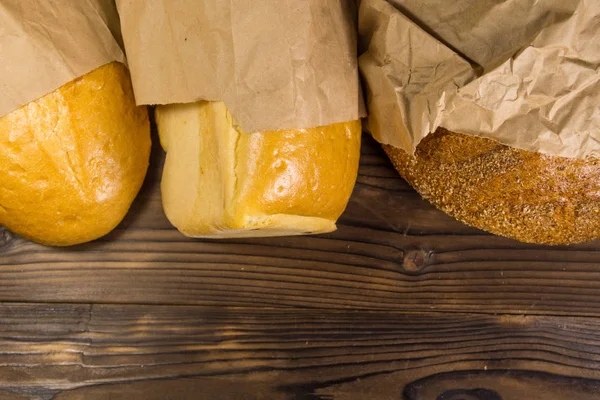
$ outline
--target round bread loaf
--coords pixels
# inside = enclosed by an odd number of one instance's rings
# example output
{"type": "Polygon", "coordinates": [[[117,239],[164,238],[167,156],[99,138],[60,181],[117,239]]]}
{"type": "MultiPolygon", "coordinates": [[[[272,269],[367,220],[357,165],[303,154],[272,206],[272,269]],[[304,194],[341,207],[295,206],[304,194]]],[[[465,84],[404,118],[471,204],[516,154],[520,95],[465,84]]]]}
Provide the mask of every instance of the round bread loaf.
{"type": "Polygon", "coordinates": [[[128,71],[121,63],[111,63],[97,69],[22,107],[0,118],[0,223],[10,230],[31,240],[47,245],[66,246],[93,240],[111,231],[124,217],[143,182],[149,161],[150,145],[150,131],[147,108],[136,107],[128,71]]]}
{"type": "Polygon", "coordinates": [[[463,222],[486,231],[525,242],[556,245],[576,243],[600,238],[600,162],[596,160],[577,160],[545,155],[509,147],[492,140],[455,133],[440,129],[424,139],[419,145],[414,156],[392,146],[384,145],[384,149],[403,178],[415,188],[421,195],[443,211],[463,222]]]}

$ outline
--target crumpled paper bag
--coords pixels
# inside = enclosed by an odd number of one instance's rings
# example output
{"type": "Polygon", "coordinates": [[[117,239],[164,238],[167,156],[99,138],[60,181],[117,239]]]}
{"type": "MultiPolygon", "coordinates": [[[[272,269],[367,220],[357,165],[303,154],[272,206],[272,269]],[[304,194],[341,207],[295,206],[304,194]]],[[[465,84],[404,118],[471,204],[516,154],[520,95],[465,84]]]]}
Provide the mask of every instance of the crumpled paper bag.
{"type": "Polygon", "coordinates": [[[216,0],[180,0],[158,1],[118,0],[117,5],[137,103],[142,104],[186,103],[201,100],[224,101],[239,125],[246,132],[291,128],[306,128],[359,119],[361,107],[356,47],[356,6],[354,0],[298,0],[276,1],[216,0]]]}
{"type": "Polygon", "coordinates": [[[103,65],[115,61],[126,63],[125,57],[120,45],[121,37],[118,16],[114,2],[110,0],[58,0],[46,1],[0,0],[0,85],[2,96],[0,96],[0,117],[55,90],[61,86],[103,65]]]}
{"type": "Polygon", "coordinates": [[[366,86],[366,98],[370,114],[366,127],[378,141],[400,148],[411,154],[422,139],[440,127],[456,132],[489,138],[517,148],[570,158],[600,157],[600,3],[596,0],[461,0],[450,2],[443,0],[362,0],[359,12],[360,69],[366,86]]]}

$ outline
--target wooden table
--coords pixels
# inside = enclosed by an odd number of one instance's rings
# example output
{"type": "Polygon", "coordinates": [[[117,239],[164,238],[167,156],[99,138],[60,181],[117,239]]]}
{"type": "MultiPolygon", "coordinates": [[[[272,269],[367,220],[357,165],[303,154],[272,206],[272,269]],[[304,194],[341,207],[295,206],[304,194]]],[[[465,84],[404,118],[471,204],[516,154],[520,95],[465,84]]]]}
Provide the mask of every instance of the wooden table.
{"type": "Polygon", "coordinates": [[[163,154],[155,144],[151,172],[127,219],[109,236],[91,244],[65,249],[44,248],[0,230],[0,399],[349,399],[462,400],[565,399],[600,399],[600,242],[554,248],[523,244],[467,227],[433,208],[399,178],[377,145],[365,136],[359,182],[337,232],[323,236],[250,240],[204,241],[187,239],[170,226],[162,211],[158,188],[163,154]]]}

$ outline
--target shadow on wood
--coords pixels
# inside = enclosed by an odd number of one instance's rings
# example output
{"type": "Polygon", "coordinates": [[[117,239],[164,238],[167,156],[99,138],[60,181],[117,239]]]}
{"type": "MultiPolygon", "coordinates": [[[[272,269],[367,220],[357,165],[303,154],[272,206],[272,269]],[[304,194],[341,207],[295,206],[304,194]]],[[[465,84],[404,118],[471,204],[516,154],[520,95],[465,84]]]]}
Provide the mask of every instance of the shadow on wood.
{"type": "Polygon", "coordinates": [[[506,371],[465,371],[445,373],[426,377],[415,382],[408,384],[404,392],[404,400],[524,400],[584,400],[600,398],[600,381],[568,377],[535,371],[504,370],[506,371]]]}

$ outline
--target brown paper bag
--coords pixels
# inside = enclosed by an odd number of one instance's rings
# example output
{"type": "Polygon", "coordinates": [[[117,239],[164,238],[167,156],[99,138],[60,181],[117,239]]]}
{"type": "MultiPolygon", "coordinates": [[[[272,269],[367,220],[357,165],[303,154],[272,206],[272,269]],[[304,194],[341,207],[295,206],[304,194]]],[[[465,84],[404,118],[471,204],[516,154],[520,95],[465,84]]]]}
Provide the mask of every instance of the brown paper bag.
{"type": "Polygon", "coordinates": [[[456,132],[486,137],[518,148],[566,157],[581,158],[600,155],[600,2],[593,0],[461,0],[450,2],[443,0],[362,0],[359,13],[359,26],[362,51],[359,62],[365,83],[370,114],[367,127],[378,141],[398,147],[412,154],[422,138],[441,127],[456,132]]]}
{"type": "Polygon", "coordinates": [[[113,61],[126,62],[120,44],[121,39],[118,17],[114,3],[110,0],[62,0],[44,1],[0,0],[0,85],[3,94],[0,98],[0,116],[7,114],[14,110],[55,90],[61,86],[103,65],[113,61]]]}
{"type": "Polygon", "coordinates": [[[359,119],[361,109],[356,47],[356,10],[354,0],[302,0],[280,1],[214,0],[184,0],[152,1],[118,0],[117,3],[137,104],[161,104],[195,102],[199,100],[224,101],[240,126],[245,132],[290,128],[306,128],[359,119]]]}

